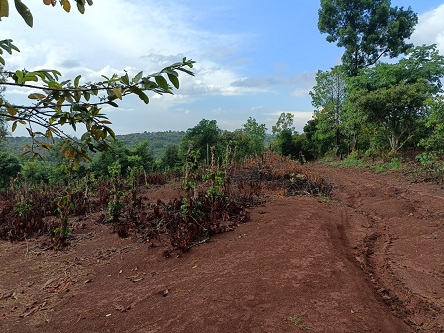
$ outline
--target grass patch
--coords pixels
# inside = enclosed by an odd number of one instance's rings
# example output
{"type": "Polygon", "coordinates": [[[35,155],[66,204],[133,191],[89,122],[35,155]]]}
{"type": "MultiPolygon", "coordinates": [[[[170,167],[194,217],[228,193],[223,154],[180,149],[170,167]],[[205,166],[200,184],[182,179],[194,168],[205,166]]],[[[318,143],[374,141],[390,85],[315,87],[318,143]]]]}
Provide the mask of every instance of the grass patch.
{"type": "Polygon", "coordinates": [[[365,168],[368,166],[367,165],[363,159],[356,153],[358,152],[353,152],[344,159],[342,160],[330,161],[326,163],[328,164],[337,167],[348,167],[361,168],[365,168]]]}
{"type": "MultiPolygon", "coordinates": [[[[377,159],[373,158],[369,158],[358,154],[354,152],[342,160],[340,160],[325,162],[328,164],[335,167],[354,168],[369,169],[377,173],[386,173],[406,171],[411,169],[410,160],[408,157],[404,158],[401,156],[388,154],[377,159]]],[[[416,167],[420,167],[418,164],[416,167]]]]}
{"type": "Polygon", "coordinates": [[[401,171],[406,170],[406,166],[407,166],[402,157],[394,157],[388,162],[380,162],[372,165],[370,163],[369,168],[373,171],[378,173],[397,172],[401,171]]]}
{"type": "Polygon", "coordinates": [[[393,173],[401,173],[408,177],[413,182],[432,182],[438,184],[444,184],[444,156],[439,157],[424,153],[413,156],[411,152],[401,152],[398,154],[393,154],[389,153],[378,157],[369,157],[361,154],[353,153],[343,160],[338,160],[324,159],[320,162],[335,167],[368,169],[373,172],[386,174],[393,173]]]}
{"type": "Polygon", "coordinates": [[[296,326],[302,331],[308,331],[309,329],[309,327],[304,324],[304,314],[297,314],[287,317],[288,322],[289,321],[296,326]]]}

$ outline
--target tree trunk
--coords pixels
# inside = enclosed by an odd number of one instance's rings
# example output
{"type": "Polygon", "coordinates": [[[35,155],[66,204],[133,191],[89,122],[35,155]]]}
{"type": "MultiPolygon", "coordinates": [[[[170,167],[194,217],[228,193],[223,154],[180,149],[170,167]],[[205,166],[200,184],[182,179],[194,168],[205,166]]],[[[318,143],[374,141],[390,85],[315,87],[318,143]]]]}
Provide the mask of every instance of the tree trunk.
{"type": "Polygon", "coordinates": [[[339,127],[336,127],[335,138],[335,154],[337,158],[340,154],[339,150],[340,136],[340,132],[339,127]]]}
{"type": "Polygon", "coordinates": [[[353,135],[352,149],[351,150],[353,151],[351,152],[356,151],[358,150],[358,133],[355,132],[353,135]]]}
{"type": "Polygon", "coordinates": [[[396,152],[398,150],[399,144],[399,136],[398,136],[394,133],[393,132],[389,138],[389,140],[391,151],[392,152],[396,152]]]}

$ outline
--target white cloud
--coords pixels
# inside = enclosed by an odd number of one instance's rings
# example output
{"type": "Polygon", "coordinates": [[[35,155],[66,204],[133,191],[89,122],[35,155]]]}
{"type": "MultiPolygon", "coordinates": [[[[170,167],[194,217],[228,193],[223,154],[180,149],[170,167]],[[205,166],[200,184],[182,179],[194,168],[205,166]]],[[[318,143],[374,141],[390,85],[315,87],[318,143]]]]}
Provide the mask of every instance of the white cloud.
{"type": "Polygon", "coordinates": [[[225,110],[220,107],[219,107],[217,108],[216,108],[210,111],[211,115],[212,114],[218,115],[223,114],[227,112],[227,110],[225,110]]]}
{"type": "Polygon", "coordinates": [[[252,94],[265,91],[260,87],[238,85],[235,83],[246,79],[236,72],[235,72],[230,68],[222,66],[209,60],[197,62],[195,70],[196,77],[193,79],[186,79],[183,92],[196,95],[206,94],[211,95],[236,96],[248,94],[252,94]]]}
{"type": "Polygon", "coordinates": [[[295,89],[291,94],[291,96],[298,97],[308,97],[311,90],[312,89],[295,89]]]}
{"type": "Polygon", "coordinates": [[[259,111],[266,109],[265,106],[254,106],[249,109],[254,112],[259,111]]]}
{"type": "Polygon", "coordinates": [[[444,19],[443,21],[444,13],[444,3],[438,7],[419,16],[418,24],[411,38],[412,42],[416,45],[420,45],[425,44],[429,45],[432,44],[437,44],[441,54],[444,54],[444,19]]]}
{"type": "Polygon", "coordinates": [[[40,2],[30,2],[29,6],[34,16],[34,28],[29,28],[12,8],[10,17],[2,21],[2,30],[0,38],[13,38],[21,51],[12,57],[6,57],[7,67],[11,69],[24,68],[32,69],[45,68],[56,68],[61,70],[63,75],[68,77],[80,74],[87,75],[87,80],[95,80],[102,74],[109,75],[115,72],[122,72],[122,68],[130,68],[130,74],[135,74],[142,69],[146,75],[155,72],[172,63],[180,61],[185,55],[198,61],[195,69],[199,79],[191,80],[184,74],[181,87],[185,90],[184,94],[206,94],[236,95],[251,92],[246,89],[235,89],[229,85],[241,77],[227,66],[214,61],[223,62],[229,56],[235,53],[246,37],[241,34],[220,34],[208,32],[192,25],[195,14],[187,7],[175,1],[168,2],[153,0],[144,1],[109,0],[95,2],[93,6],[87,7],[84,15],[79,14],[75,8],[67,15],[58,4],[55,8],[45,6],[40,2]]]}
{"type": "Polygon", "coordinates": [[[314,72],[302,72],[297,74],[293,80],[293,86],[292,84],[293,89],[291,93],[290,92],[290,96],[297,97],[309,97],[309,93],[312,89],[313,87],[316,83],[316,73],[314,72]]]}

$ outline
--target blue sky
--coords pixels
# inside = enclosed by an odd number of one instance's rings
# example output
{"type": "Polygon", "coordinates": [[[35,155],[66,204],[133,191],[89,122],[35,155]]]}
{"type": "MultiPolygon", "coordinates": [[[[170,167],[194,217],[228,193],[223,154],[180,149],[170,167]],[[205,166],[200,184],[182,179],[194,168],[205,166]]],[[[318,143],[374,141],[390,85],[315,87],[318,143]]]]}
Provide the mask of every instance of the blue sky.
{"type": "MultiPolygon", "coordinates": [[[[58,69],[69,79],[80,73],[86,81],[99,80],[101,74],[123,73],[124,68],[133,75],[142,70],[146,73],[152,73],[186,56],[196,61],[196,77],[182,76],[180,89],[172,96],[153,96],[148,106],[134,98],[119,103],[120,109],[105,108],[117,134],[122,134],[147,131],[182,130],[195,126],[201,119],[216,119],[220,128],[230,130],[240,128],[250,116],[271,129],[281,112],[293,112],[296,129],[301,132],[306,121],[311,118],[313,109],[308,93],[315,82],[315,74],[318,69],[327,70],[339,63],[343,51],[332,44],[327,43],[317,28],[319,0],[285,0],[277,1],[227,0],[223,1],[205,0],[176,1],[140,0],[95,0],[93,7],[87,7],[84,16],[74,10],[68,15],[58,6],[54,8],[44,6],[41,1],[24,1],[34,13],[34,29],[28,28],[12,8],[10,17],[1,22],[0,38],[13,38],[21,53],[5,57],[8,70],[48,68],[58,69]]],[[[392,6],[411,6],[421,18],[411,41],[418,45],[436,43],[444,55],[444,1],[392,0],[392,6]]],[[[6,93],[7,100],[24,102],[29,90],[9,89],[6,93]]],[[[24,128],[19,128],[14,135],[26,135],[24,128]]]]}

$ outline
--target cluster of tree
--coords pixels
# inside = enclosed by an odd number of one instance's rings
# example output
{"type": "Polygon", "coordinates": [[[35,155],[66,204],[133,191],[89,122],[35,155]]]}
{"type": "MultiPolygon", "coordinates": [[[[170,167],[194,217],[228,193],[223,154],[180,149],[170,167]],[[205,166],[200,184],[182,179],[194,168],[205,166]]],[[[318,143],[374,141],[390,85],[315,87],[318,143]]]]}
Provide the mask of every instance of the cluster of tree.
{"type": "MultiPolygon", "coordinates": [[[[72,171],[74,177],[82,177],[89,173],[96,178],[110,176],[109,169],[115,162],[119,162],[121,175],[125,178],[132,169],[137,168],[146,172],[150,172],[170,170],[181,170],[185,162],[190,145],[197,163],[208,164],[211,158],[209,151],[213,150],[216,158],[222,163],[229,149],[231,156],[241,159],[247,156],[258,155],[265,151],[266,127],[250,117],[241,129],[232,132],[219,129],[216,120],[209,120],[203,119],[195,126],[184,132],[179,141],[164,148],[160,157],[154,156],[150,147],[151,143],[147,140],[138,141],[130,147],[121,140],[116,139],[112,142],[107,150],[93,154],[91,160],[79,164],[78,168],[72,171]]],[[[2,172],[0,183],[0,188],[7,186],[10,180],[18,177],[31,185],[48,184],[53,184],[66,181],[71,159],[66,154],[67,146],[75,144],[69,141],[59,140],[52,145],[46,160],[25,160],[26,156],[21,159],[19,155],[4,152],[0,153],[0,168],[2,172]]],[[[138,137],[141,135],[133,135],[129,137],[138,137]]]]}
{"type": "Polygon", "coordinates": [[[0,177],[0,189],[10,185],[10,180],[17,179],[32,186],[47,185],[56,185],[66,183],[70,175],[74,178],[82,178],[88,175],[92,176],[97,179],[103,177],[110,178],[110,167],[117,162],[119,163],[122,177],[126,177],[131,170],[136,168],[148,172],[156,170],[158,166],[152,155],[147,141],[142,141],[131,148],[126,148],[121,141],[115,140],[106,151],[100,152],[94,155],[91,161],[79,164],[78,168],[72,169],[70,164],[71,159],[66,157],[62,149],[63,145],[72,144],[66,141],[59,141],[52,145],[47,159],[36,159],[24,158],[10,153],[0,152],[0,170],[2,170],[0,177]]]}
{"type": "Polygon", "coordinates": [[[298,159],[302,164],[308,159],[312,159],[313,156],[310,151],[306,133],[299,134],[293,125],[294,117],[293,113],[281,113],[276,123],[272,128],[274,139],[271,143],[271,149],[284,156],[287,156],[293,159],[298,159]]]}
{"type": "Polygon", "coordinates": [[[317,71],[316,84],[311,92],[312,104],[316,109],[313,119],[308,122],[304,129],[310,150],[314,155],[320,157],[326,154],[344,155],[354,151],[366,152],[372,154],[390,151],[396,152],[402,149],[419,147],[434,150],[442,149],[442,128],[438,125],[442,115],[442,79],[444,75],[444,57],[439,54],[436,45],[414,46],[405,42],[413,33],[417,20],[417,16],[410,7],[406,9],[391,6],[390,0],[377,0],[373,1],[359,0],[322,0],[319,15],[318,27],[321,33],[328,33],[327,41],[334,42],[345,49],[341,64],[328,71],[317,71]],[[390,63],[382,62],[383,57],[394,58],[390,63]]]}
{"type": "MultiPolygon", "coordinates": [[[[238,161],[247,157],[260,155],[267,150],[272,150],[303,162],[312,157],[306,133],[298,134],[293,125],[294,116],[290,113],[282,113],[272,128],[273,135],[267,134],[266,124],[260,124],[250,116],[240,129],[232,131],[224,130],[219,128],[216,120],[203,119],[195,126],[184,132],[171,132],[172,133],[183,133],[178,142],[163,148],[160,155],[156,156],[151,149],[151,142],[147,140],[136,140],[146,137],[143,133],[123,136],[123,138],[132,138],[131,145],[127,142],[117,139],[112,142],[107,150],[93,154],[91,160],[79,164],[78,168],[71,171],[73,177],[83,177],[89,173],[97,178],[110,176],[110,168],[115,162],[119,162],[121,175],[125,177],[135,168],[148,172],[181,171],[185,163],[191,147],[193,157],[197,163],[208,165],[212,159],[211,152],[221,164],[229,154],[230,158],[234,157],[238,161]]],[[[31,160],[20,154],[11,153],[5,149],[0,150],[0,169],[2,173],[0,181],[0,188],[6,187],[11,179],[19,178],[31,185],[54,184],[67,181],[71,159],[66,156],[66,145],[72,145],[72,142],[60,140],[51,145],[50,151],[45,160],[31,160]]],[[[170,131],[165,133],[168,138],[170,131]]]]}

